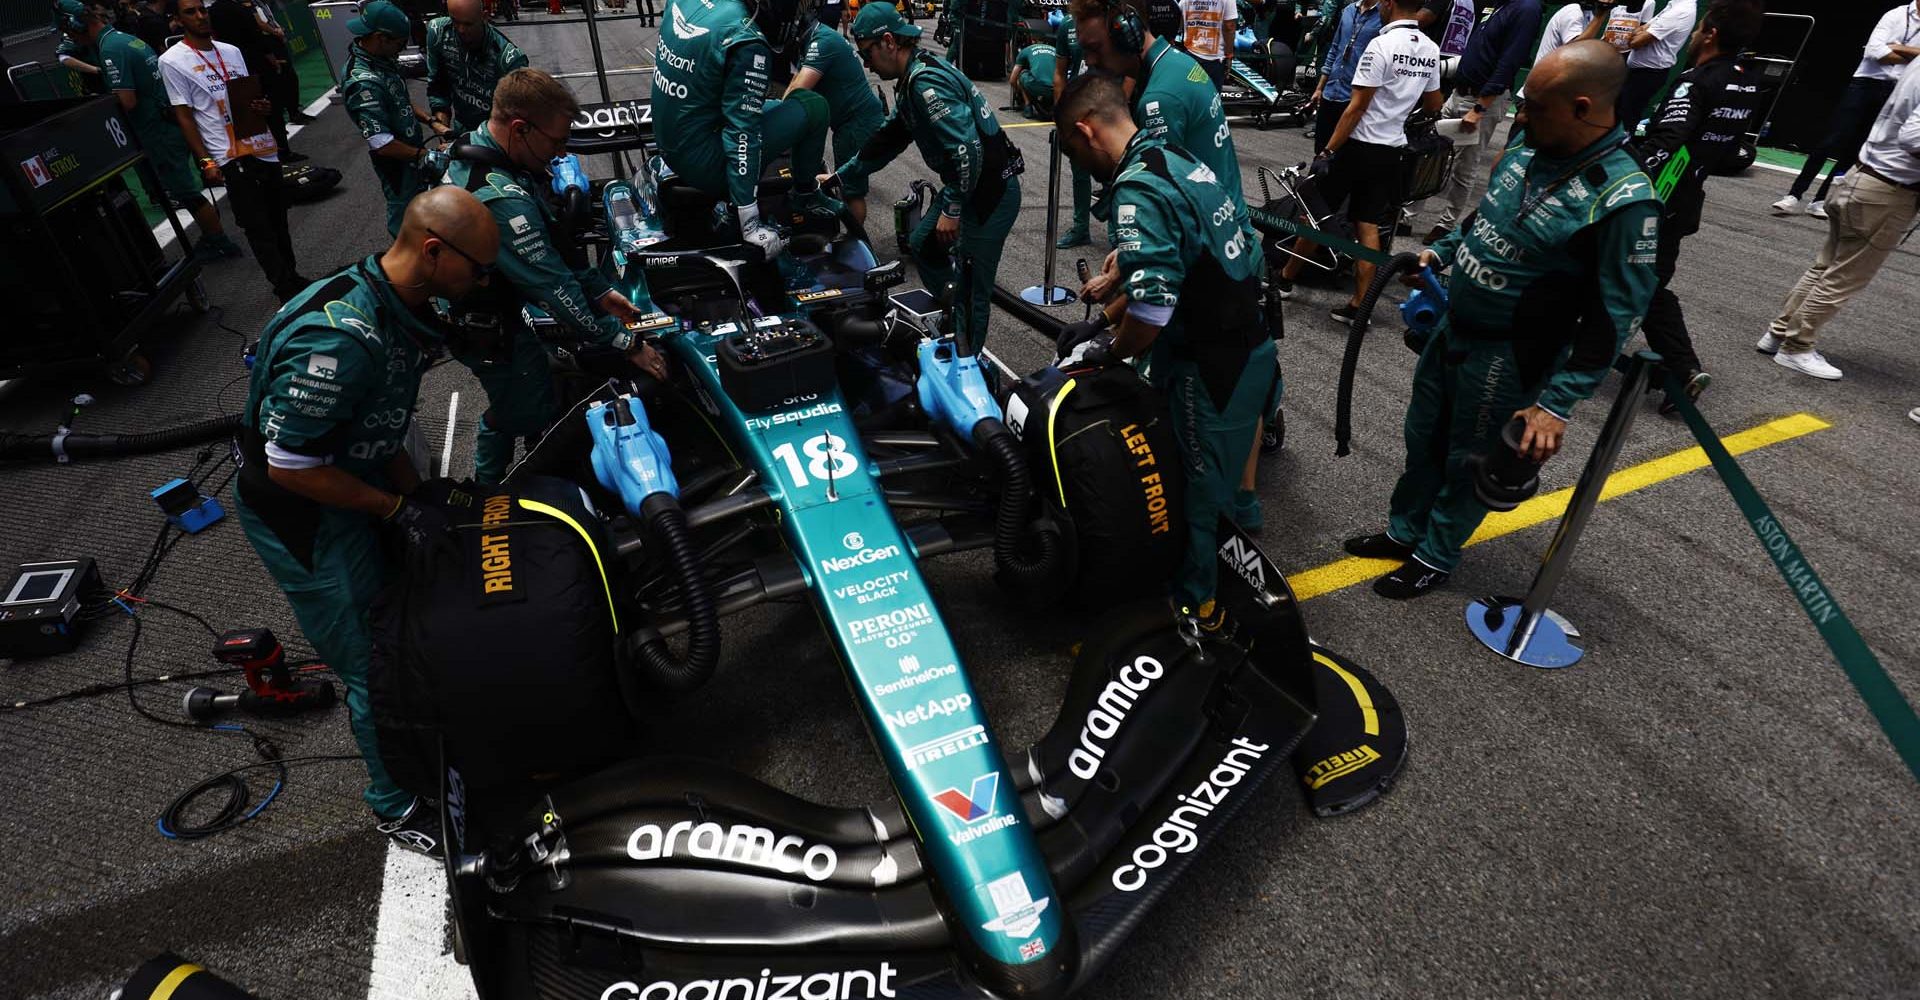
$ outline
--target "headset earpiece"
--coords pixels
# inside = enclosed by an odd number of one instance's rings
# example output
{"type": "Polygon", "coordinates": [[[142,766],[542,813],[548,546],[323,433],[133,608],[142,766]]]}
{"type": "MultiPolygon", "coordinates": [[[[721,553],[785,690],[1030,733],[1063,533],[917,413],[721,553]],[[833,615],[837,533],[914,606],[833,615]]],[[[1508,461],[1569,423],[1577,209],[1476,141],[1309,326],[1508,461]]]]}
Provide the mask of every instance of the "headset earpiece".
{"type": "Polygon", "coordinates": [[[1138,17],[1131,9],[1120,3],[1108,3],[1108,30],[1111,41],[1122,52],[1131,56],[1140,56],[1145,48],[1143,28],[1138,17]]]}

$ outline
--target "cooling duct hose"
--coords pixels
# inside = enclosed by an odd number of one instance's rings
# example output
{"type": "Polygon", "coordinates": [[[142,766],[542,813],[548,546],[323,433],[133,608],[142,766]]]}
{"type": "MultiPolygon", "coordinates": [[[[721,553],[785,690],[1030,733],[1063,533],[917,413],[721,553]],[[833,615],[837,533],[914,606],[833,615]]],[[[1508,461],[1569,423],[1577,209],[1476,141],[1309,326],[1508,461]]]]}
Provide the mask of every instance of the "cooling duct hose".
{"type": "Polygon", "coordinates": [[[1052,530],[1041,530],[1031,533],[1037,554],[1030,558],[1023,553],[1021,544],[1027,533],[1028,515],[1032,502],[1032,488],[1025,460],[1013,435],[999,419],[989,417],[976,423],[973,432],[974,441],[999,470],[1002,479],[994,532],[994,552],[996,568],[1024,590],[1053,584],[1062,564],[1063,554],[1058,533],[1052,530]]]}
{"type": "Polygon", "coordinates": [[[155,453],[213,441],[233,435],[240,427],[240,415],[235,413],[161,430],[134,434],[73,434],[61,431],[50,434],[0,433],[0,460],[51,461],[67,459],[119,457],[155,453]]]}
{"type": "Polygon", "coordinates": [[[1360,350],[1374,310],[1385,292],[1399,276],[1417,270],[1419,257],[1411,253],[1395,254],[1384,267],[1379,267],[1362,300],[1349,330],[1338,385],[1335,432],[1336,440],[1336,455],[1344,457],[1350,453],[1352,395],[1360,350]]]}
{"type": "Polygon", "coordinates": [[[1003,311],[1042,334],[1051,342],[1057,341],[1064,322],[1021,298],[1019,294],[1010,292],[996,284],[992,291],[992,302],[1003,311]]]}
{"type": "Polygon", "coordinates": [[[686,660],[676,659],[661,635],[650,630],[639,634],[633,649],[647,679],[661,689],[681,694],[698,688],[711,678],[720,654],[720,634],[717,611],[701,571],[698,556],[682,509],[675,498],[665,492],[652,494],[642,504],[642,519],[652,537],[658,541],[677,579],[688,621],[686,660]]]}

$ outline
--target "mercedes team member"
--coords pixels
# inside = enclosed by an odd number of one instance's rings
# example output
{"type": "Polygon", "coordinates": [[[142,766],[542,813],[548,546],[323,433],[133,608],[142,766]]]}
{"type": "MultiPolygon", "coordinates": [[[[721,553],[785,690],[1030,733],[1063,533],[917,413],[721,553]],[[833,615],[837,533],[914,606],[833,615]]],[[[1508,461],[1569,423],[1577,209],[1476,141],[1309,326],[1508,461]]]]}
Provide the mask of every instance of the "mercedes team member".
{"type": "MultiPolygon", "coordinates": [[[[796,90],[808,90],[824,96],[828,107],[835,161],[843,161],[855,155],[880,128],[886,113],[868,80],[862,63],[852,44],[826,22],[814,24],[801,39],[805,44],[795,73],[783,96],[790,98],[796,90]]],[[[854,219],[864,225],[867,212],[867,179],[844,179],[840,193],[854,219]]]]}
{"type": "Polygon", "coordinates": [[[1044,43],[1036,43],[1024,47],[1016,54],[1008,82],[1013,106],[1030,117],[1050,116],[1057,92],[1052,85],[1057,73],[1058,56],[1054,46],[1044,43]]]}
{"type": "Polygon", "coordinates": [[[623,322],[641,316],[630,301],[595,269],[573,270],[552,238],[557,216],[545,193],[551,190],[549,162],[564,154],[578,104],[569,89],[544,71],[521,67],[504,76],[492,94],[490,119],[455,146],[444,181],[472,192],[485,205],[500,234],[499,278],[472,300],[458,304],[458,312],[482,318],[465,343],[455,345],[454,358],[473,371],[487,393],[488,405],[476,429],[475,478],[480,483],[500,483],[511,465],[519,438],[539,435],[549,426],[557,408],[546,351],[521,314],[523,304],[537,307],[558,324],[557,338],[604,344],[631,351],[631,360],[657,376],[665,376],[664,360],[649,347],[636,348],[623,322]]]}
{"type": "Polygon", "coordinates": [[[433,119],[462,133],[481,127],[490,117],[493,92],[500,79],[513,70],[528,66],[528,57],[487,20],[482,0],[447,0],[447,15],[427,22],[425,50],[429,110],[433,119]]]}
{"type": "Polygon", "coordinates": [[[1428,233],[1425,242],[1431,243],[1452,229],[1475,201],[1489,172],[1481,158],[1491,149],[1497,157],[1505,145],[1504,123],[1515,76],[1530,52],[1541,23],[1541,0],[1506,0],[1473,29],[1454,76],[1455,92],[1441,111],[1444,118],[1461,118],[1460,128],[1470,136],[1456,142],[1456,157],[1446,186],[1445,201],[1436,226],[1428,233]]]}
{"type": "Polygon", "coordinates": [[[787,99],[767,101],[773,51],[804,35],[811,22],[813,7],[798,0],[760,0],[754,7],[737,0],[668,0],[668,25],[659,32],[652,89],[652,114],[661,156],[682,182],[729,202],[743,242],[756,246],[770,262],[784,249],[784,237],[759,217],[758,194],[763,158],[791,150],[794,185],[790,202],[797,213],[831,214],[840,207],[817,190],[831,113],[826,99],[811,90],[794,90],[787,99]]]}
{"type": "MultiPolygon", "coordinates": [[[[1422,32],[1415,16],[1423,0],[1382,0],[1391,6],[1391,21],[1370,41],[1353,74],[1350,100],[1317,160],[1327,160],[1319,190],[1329,206],[1345,202],[1357,242],[1376,251],[1382,247],[1381,230],[1395,226],[1402,202],[1402,155],[1407,142],[1405,122],[1416,105],[1431,112],[1442,104],[1438,47],[1422,32]]],[[[1372,263],[1357,258],[1354,263],[1356,287],[1350,302],[1331,311],[1331,318],[1342,323],[1353,323],[1376,270],[1372,263]]],[[[1279,274],[1279,292],[1289,298],[1304,259],[1317,251],[1317,245],[1302,237],[1279,274]]]]}
{"type": "Polygon", "coordinates": [[[369,775],[363,798],[376,815],[379,829],[403,847],[438,856],[438,815],[392,782],[379,753],[366,685],[372,647],[366,612],[387,578],[380,537],[383,526],[398,530],[409,549],[429,544],[446,527],[443,513],[405,498],[419,482],[404,444],[421,378],[437,340],[429,298],[461,299],[486,279],[497,250],[496,230],[484,207],[463,190],[445,186],[416,198],[405,211],[399,236],[391,247],[306,288],[275,315],[259,339],[242,426],[243,464],[235,487],[236,513],[245,534],[286,596],[305,636],[343,685],[351,727],[369,775]]]}
{"type": "Polygon", "coordinates": [[[920,279],[927,288],[938,290],[957,280],[955,257],[971,259],[969,287],[954,287],[959,324],[976,348],[984,346],[989,326],[991,297],[1002,252],[1019,211],[1021,159],[1002,131],[986,99],[970,80],[947,61],[917,47],[922,29],[903,20],[892,3],[865,0],[851,30],[862,60],[880,79],[897,81],[893,111],[866,146],[833,172],[842,179],[864,179],[893,161],[911,141],[942,181],[934,208],[908,238],[920,279]]]}
{"type": "MultiPolygon", "coordinates": [[[[1052,86],[1052,93],[1057,96],[1063,94],[1069,82],[1086,69],[1074,19],[1059,9],[1047,14],[1048,22],[1055,28],[1054,45],[1056,53],[1052,86]]],[[[1069,229],[1056,239],[1056,249],[1071,249],[1091,243],[1089,217],[1092,200],[1091,176],[1076,162],[1069,160],[1073,203],[1069,229]]]]}
{"type": "Polygon", "coordinates": [[[1475,497],[1468,457],[1497,447],[1505,424],[1517,417],[1526,423],[1520,449],[1535,462],[1556,454],[1575,403],[1593,395],[1623,343],[1640,327],[1656,284],[1653,249],[1642,242],[1658,239],[1660,204],[1612,114],[1627,68],[1611,45],[1589,39],[1553,51],[1532,71],[1518,125],[1525,130],[1525,147],[1515,146],[1503,157],[1477,210],[1457,229],[1420,254],[1423,267],[1453,267],[1448,314],[1419,357],[1405,426],[1406,464],[1392,494],[1388,531],[1347,539],[1344,548],[1355,556],[1406,560],[1374,584],[1375,592],[1395,600],[1422,596],[1443,584],[1458,564],[1462,548],[1489,510],[1475,497]]]}
{"type": "Polygon", "coordinates": [[[1361,58],[1384,25],[1386,11],[1382,0],[1361,0],[1341,10],[1327,56],[1322,62],[1318,80],[1309,101],[1314,110],[1313,133],[1314,152],[1316,156],[1323,151],[1352,99],[1352,82],[1361,58]]]}
{"type": "Polygon", "coordinates": [[[175,119],[159,70],[157,54],[136,36],[109,26],[100,13],[84,6],[77,0],[60,0],[56,8],[66,30],[77,42],[95,48],[106,87],[113,93],[160,180],[165,196],[177,207],[186,208],[201,228],[200,246],[194,251],[202,260],[242,256],[240,248],[225,234],[218,211],[203,193],[200,178],[175,119]]]}
{"type": "Polygon", "coordinates": [[[1150,354],[1150,377],[1167,395],[1187,478],[1188,551],[1174,583],[1174,597],[1183,609],[1205,621],[1213,618],[1218,521],[1234,507],[1236,483],[1257,436],[1265,404],[1276,378],[1276,353],[1261,307],[1262,253],[1242,206],[1198,159],[1135,126],[1121,80],[1102,71],[1076,78],[1060,100],[1056,120],[1064,152],[1110,184],[1112,207],[1108,226],[1124,281],[1110,286],[1102,316],[1088,325],[1114,325],[1110,357],[1132,358],[1150,354]]]}
{"type": "Polygon", "coordinates": [[[368,145],[369,157],[385,197],[388,231],[397,235],[407,204],[428,183],[427,165],[430,161],[423,125],[430,127],[435,135],[450,135],[451,127],[435,120],[413,103],[396,59],[411,37],[412,24],[405,12],[389,0],[370,0],[347,25],[354,38],[343,76],[343,104],[368,145]]]}
{"type": "MultiPolygon", "coordinates": [[[[1670,288],[1682,239],[1698,231],[1703,207],[1705,180],[1738,149],[1760,110],[1759,80],[1736,64],[1737,57],[1759,34],[1765,17],[1759,0],[1714,0],[1688,42],[1694,65],[1677,79],[1668,99],[1652,116],[1652,123],[1635,147],[1664,202],[1655,267],[1658,282],[1643,328],[1649,347],[1661,355],[1665,369],[1679,380],[1689,398],[1697,398],[1711,382],[1694,351],[1680,301],[1670,288]]],[[[1669,414],[1677,408],[1670,395],[1659,409],[1669,414]]]]}

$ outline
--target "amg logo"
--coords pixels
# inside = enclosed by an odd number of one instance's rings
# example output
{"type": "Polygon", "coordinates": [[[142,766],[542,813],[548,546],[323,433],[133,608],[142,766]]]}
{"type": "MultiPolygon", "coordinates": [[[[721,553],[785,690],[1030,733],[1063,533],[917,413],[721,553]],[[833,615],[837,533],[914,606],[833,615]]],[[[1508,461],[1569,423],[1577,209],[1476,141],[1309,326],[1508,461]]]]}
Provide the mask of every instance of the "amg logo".
{"type": "MultiPolygon", "coordinates": [[[[484,533],[480,535],[480,566],[483,582],[483,592],[487,594],[507,593],[513,590],[512,565],[509,549],[509,533],[484,533]]],[[[507,495],[494,495],[483,502],[481,522],[483,528],[501,527],[511,516],[511,497],[507,495]]]]}
{"type": "Polygon", "coordinates": [[[1265,589],[1263,558],[1260,551],[1237,534],[1228,538],[1219,551],[1219,555],[1223,558],[1252,586],[1261,590],[1265,589]]]}

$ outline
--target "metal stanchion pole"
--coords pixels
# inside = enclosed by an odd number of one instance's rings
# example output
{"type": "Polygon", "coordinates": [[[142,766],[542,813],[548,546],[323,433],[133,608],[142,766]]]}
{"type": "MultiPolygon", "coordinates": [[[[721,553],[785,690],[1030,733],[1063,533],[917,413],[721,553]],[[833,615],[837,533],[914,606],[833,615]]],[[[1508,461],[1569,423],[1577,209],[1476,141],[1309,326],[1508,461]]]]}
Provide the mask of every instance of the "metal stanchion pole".
{"type": "Polygon", "coordinates": [[[582,0],[582,9],[585,19],[602,103],[610,103],[611,99],[606,72],[606,68],[597,28],[595,6],[600,0],[582,0]]]}
{"type": "Polygon", "coordinates": [[[1470,601],[1466,614],[1468,627],[1487,647],[1516,662],[1547,669],[1571,666],[1585,654],[1578,630],[1564,617],[1547,607],[1570,565],[1576,544],[1596,504],[1637,413],[1652,368],[1661,359],[1651,351],[1639,351],[1632,358],[1622,386],[1579,479],[1572,496],[1525,598],[1491,597],[1470,601]]]}
{"type": "Polygon", "coordinates": [[[1063,287],[1054,284],[1056,256],[1057,222],[1059,203],[1059,182],[1061,153],[1057,129],[1049,133],[1049,164],[1048,203],[1042,283],[1022,290],[1021,296],[1027,302],[1038,305],[1058,305],[1073,301],[1074,293],[1063,287]]]}

